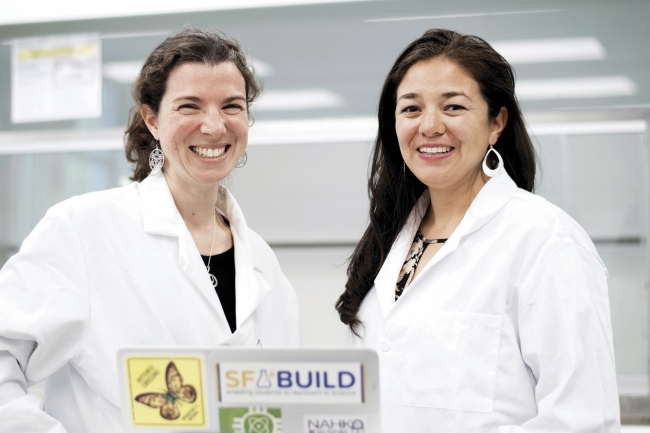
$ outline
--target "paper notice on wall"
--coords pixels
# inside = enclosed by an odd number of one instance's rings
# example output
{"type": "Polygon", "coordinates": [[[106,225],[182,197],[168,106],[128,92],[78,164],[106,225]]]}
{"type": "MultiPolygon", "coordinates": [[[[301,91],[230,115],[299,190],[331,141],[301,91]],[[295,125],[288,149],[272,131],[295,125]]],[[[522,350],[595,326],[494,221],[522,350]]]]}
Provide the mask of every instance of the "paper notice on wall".
{"type": "Polygon", "coordinates": [[[14,41],[12,45],[12,89],[11,118],[13,123],[19,123],[100,117],[102,113],[101,39],[95,34],[87,34],[23,39],[14,41]]]}

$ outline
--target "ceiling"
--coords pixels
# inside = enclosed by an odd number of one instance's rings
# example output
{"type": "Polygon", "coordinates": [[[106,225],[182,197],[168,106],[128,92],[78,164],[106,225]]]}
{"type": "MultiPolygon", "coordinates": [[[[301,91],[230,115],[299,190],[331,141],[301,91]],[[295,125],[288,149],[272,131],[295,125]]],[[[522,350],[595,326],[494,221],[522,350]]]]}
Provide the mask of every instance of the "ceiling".
{"type": "Polygon", "coordinates": [[[17,38],[78,33],[99,32],[102,36],[102,57],[104,64],[116,62],[142,62],[147,55],[165,36],[190,26],[208,30],[220,30],[240,41],[251,56],[268,68],[263,79],[267,93],[286,91],[311,91],[312,98],[328,100],[319,107],[304,107],[298,103],[273,110],[259,110],[254,113],[257,120],[355,117],[373,116],[383,80],[394,59],[407,44],[428,29],[438,27],[478,35],[489,42],[557,38],[595,38],[604,49],[603,59],[514,64],[518,81],[599,77],[626,77],[634,86],[634,90],[623,96],[563,98],[521,101],[524,111],[530,114],[549,112],[578,112],[598,110],[650,109],[650,52],[645,45],[650,38],[650,2],[646,0],[591,1],[581,0],[496,0],[446,1],[387,0],[240,9],[26,24],[0,25],[0,131],[59,129],[87,129],[125,126],[131,104],[130,85],[105,78],[103,84],[103,115],[99,119],[12,124],[10,120],[11,58],[11,40],[17,38]]]}

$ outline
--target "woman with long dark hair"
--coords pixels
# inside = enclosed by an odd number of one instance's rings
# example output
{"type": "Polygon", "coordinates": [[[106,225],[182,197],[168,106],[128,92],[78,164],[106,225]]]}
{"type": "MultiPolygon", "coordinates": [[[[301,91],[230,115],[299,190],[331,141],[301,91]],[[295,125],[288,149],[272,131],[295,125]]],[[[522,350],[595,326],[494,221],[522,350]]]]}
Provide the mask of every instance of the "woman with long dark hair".
{"type": "Polygon", "coordinates": [[[399,55],[384,84],[378,108],[379,129],[374,149],[369,183],[370,223],[350,261],[346,289],[336,304],[341,320],[350,327],[354,345],[375,348],[380,356],[383,429],[387,432],[524,432],[528,431],[599,432],[618,431],[619,413],[605,268],[586,232],[561,210],[532,193],[535,176],[535,153],[515,96],[514,74],[509,64],[485,40],[447,30],[430,30],[412,43],[399,55]]]}

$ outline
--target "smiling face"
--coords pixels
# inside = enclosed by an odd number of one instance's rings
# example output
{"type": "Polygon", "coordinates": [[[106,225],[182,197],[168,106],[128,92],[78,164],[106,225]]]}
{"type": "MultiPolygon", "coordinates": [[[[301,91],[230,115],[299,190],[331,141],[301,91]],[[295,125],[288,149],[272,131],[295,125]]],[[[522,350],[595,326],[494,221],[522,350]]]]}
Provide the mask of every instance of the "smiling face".
{"type": "Polygon", "coordinates": [[[204,186],[217,184],[229,174],[246,149],[248,137],[248,118],[245,81],[242,75],[232,62],[225,62],[214,66],[197,63],[186,63],[177,67],[170,73],[166,83],[166,87],[157,115],[148,105],[143,105],[141,113],[152,135],[158,140],[165,155],[165,164],[163,168],[166,177],[174,182],[192,186],[204,186]]]}
{"type": "Polygon", "coordinates": [[[477,181],[482,186],[487,180],[480,171],[480,166],[489,144],[495,144],[507,121],[507,111],[504,107],[494,120],[488,117],[488,106],[481,93],[477,82],[454,62],[440,56],[429,60],[418,62],[409,69],[398,86],[396,94],[396,131],[402,156],[406,164],[416,177],[433,191],[453,191],[466,185],[471,189],[477,181]]]}

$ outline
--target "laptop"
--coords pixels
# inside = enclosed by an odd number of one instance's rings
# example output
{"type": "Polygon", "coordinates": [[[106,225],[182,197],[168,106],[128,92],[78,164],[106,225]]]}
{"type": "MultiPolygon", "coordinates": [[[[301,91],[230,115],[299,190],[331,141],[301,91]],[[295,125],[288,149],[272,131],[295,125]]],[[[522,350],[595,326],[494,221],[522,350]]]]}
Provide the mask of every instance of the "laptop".
{"type": "Polygon", "coordinates": [[[326,349],[316,348],[287,349],[249,348],[153,348],[139,347],[122,349],[118,355],[123,421],[126,433],[156,432],[161,433],[200,432],[245,433],[380,433],[378,361],[377,354],[372,350],[349,348],[326,349]]]}

